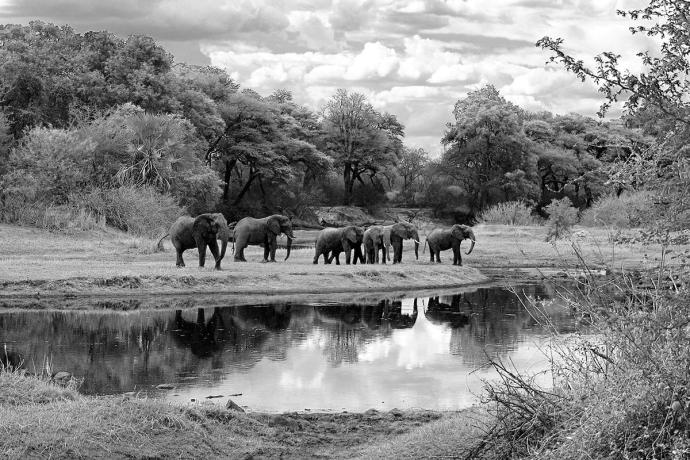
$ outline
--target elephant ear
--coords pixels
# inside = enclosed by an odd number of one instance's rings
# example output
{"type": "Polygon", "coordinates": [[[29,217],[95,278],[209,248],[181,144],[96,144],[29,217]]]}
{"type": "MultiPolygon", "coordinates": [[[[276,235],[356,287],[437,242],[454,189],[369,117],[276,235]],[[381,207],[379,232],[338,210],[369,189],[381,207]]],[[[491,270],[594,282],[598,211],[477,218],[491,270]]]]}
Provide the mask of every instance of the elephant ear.
{"type": "Polygon", "coordinates": [[[391,233],[396,235],[402,239],[406,239],[409,238],[410,232],[409,228],[403,224],[399,223],[392,226],[391,233]]]}
{"type": "Polygon", "coordinates": [[[453,237],[459,240],[462,240],[466,238],[466,235],[462,225],[454,225],[452,228],[451,233],[453,237]]]}
{"type": "Polygon", "coordinates": [[[281,228],[279,220],[276,218],[270,218],[268,221],[267,225],[269,230],[276,235],[279,235],[281,232],[281,228]]]}
{"type": "Polygon", "coordinates": [[[193,228],[194,232],[200,232],[204,234],[214,231],[212,225],[214,221],[213,218],[205,214],[203,214],[196,217],[194,221],[193,228]]]}
{"type": "Polygon", "coordinates": [[[356,231],[354,227],[348,227],[344,233],[346,238],[351,242],[353,243],[357,243],[357,235],[356,231]]]}

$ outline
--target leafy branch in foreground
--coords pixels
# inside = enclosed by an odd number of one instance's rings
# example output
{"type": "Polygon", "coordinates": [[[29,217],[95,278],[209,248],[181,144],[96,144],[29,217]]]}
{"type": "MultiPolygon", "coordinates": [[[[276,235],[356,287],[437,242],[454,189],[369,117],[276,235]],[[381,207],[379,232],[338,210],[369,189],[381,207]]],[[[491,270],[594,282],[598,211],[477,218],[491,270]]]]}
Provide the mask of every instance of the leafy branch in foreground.
{"type": "Polygon", "coordinates": [[[553,53],[549,62],[560,62],[568,71],[572,72],[583,81],[589,78],[597,84],[607,100],[601,107],[600,116],[604,116],[611,104],[626,96],[625,106],[631,113],[648,105],[655,106],[668,117],[690,127],[688,116],[690,109],[690,102],[687,97],[690,92],[690,82],[687,78],[690,68],[690,36],[688,32],[690,13],[690,2],[673,0],[651,0],[646,8],[616,11],[620,16],[637,22],[629,29],[632,34],[645,34],[659,44],[659,50],[637,52],[645,71],[635,74],[622,68],[619,60],[621,56],[613,52],[608,51],[594,57],[595,67],[588,67],[583,61],[572,56],[562,49],[564,40],[560,38],[542,37],[536,45],[553,53]]]}

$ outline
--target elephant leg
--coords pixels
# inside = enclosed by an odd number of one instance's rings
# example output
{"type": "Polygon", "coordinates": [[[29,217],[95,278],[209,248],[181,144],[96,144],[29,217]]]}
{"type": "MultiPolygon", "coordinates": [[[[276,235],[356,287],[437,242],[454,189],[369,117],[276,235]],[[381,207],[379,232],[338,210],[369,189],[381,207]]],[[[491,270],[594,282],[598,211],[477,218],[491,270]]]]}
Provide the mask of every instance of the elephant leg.
{"type": "Polygon", "coordinates": [[[185,265],[182,254],[183,254],[184,250],[185,249],[177,248],[176,249],[177,257],[176,266],[179,268],[185,267],[185,265]]]}
{"type": "Polygon", "coordinates": [[[244,250],[247,245],[246,241],[242,238],[241,239],[237,239],[235,252],[234,259],[237,262],[246,262],[246,260],[244,254],[244,250]]]}
{"type": "Polygon", "coordinates": [[[441,263],[440,254],[440,248],[438,248],[435,252],[436,261],[437,263],[441,263]]]}
{"type": "Polygon", "coordinates": [[[206,251],[206,247],[207,245],[205,241],[198,241],[197,243],[197,247],[199,255],[199,268],[203,268],[205,264],[206,251]]]}
{"type": "Polygon", "coordinates": [[[318,264],[318,260],[321,255],[320,252],[317,251],[313,259],[313,264],[318,264]]]}
{"type": "Polygon", "coordinates": [[[432,264],[434,261],[434,250],[429,245],[430,261],[432,264]]]}
{"type": "Polygon", "coordinates": [[[334,257],[334,255],[332,252],[328,251],[324,254],[324,263],[327,264],[331,264],[334,257]]]}
{"type": "Polygon", "coordinates": [[[335,252],[337,253],[334,253],[334,256],[336,261],[336,265],[340,265],[339,257],[340,253],[339,252],[335,252]]]}
{"type": "Polygon", "coordinates": [[[393,263],[399,263],[401,262],[402,252],[402,241],[396,241],[392,243],[393,247],[394,254],[393,257],[393,263]]]}
{"type": "Polygon", "coordinates": [[[275,262],[275,254],[277,246],[277,240],[275,236],[269,240],[269,253],[270,257],[269,261],[271,262],[275,262]]]}
{"type": "Polygon", "coordinates": [[[351,254],[352,250],[353,249],[349,248],[345,251],[345,261],[346,265],[350,265],[351,263],[351,254]]]}
{"type": "Polygon", "coordinates": [[[221,265],[221,258],[220,260],[219,250],[216,238],[215,239],[215,235],[208,243],[208,246],[214,258],[215,263],[215,267],[216,271],[221,269],[220,263],[221,265]]]}
{"type": "Polygon", "coordinates": [[[268,262],[270,254],[270,246],[269,242],[265,242],[264,245],[264,251],[263,262],[268,262]]]}

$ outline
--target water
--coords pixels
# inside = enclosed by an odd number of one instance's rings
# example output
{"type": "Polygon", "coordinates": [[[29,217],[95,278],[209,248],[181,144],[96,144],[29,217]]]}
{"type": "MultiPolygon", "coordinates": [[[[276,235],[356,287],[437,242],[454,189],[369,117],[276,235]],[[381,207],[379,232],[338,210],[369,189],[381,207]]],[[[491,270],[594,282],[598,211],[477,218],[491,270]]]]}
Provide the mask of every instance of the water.
{"type": "MultiPolygon", "coordinates": [[[[369,409],[418,408],[446,410],[461,409],[476,402],[482,390],[482,380],[496,377],[492,369],[486,366],[488,356],[510,360],[518,369],[538,372],[547,369],[547,362],[540,350],[548,341],[549,334],[530,315],[511,291],[503,288],[482,288],[452,295],[381,300],[358,303],[287,303],[263,305],[132,311],[0,311],[0,353],[5,343],[9,354],[21,355],[28,371],[40,370],[48,360],[53,371],[65,370],[85,379],[81,391],[88,394],[114,394],[134,391],[182,402],[209,400],[223,404],[228,398],[254,411],[360,411],[369,409]],[[174,384],[174,390],[157,390],[157,384],[174,384]]],[[[548,305],[549,316],[559,332],[573,331],[574,322],[567,310],[556,302],[548,305]]],[[[517,288],[527,296],[541,298],[550,297],[543,286],[530,285],[517,288]]]]}

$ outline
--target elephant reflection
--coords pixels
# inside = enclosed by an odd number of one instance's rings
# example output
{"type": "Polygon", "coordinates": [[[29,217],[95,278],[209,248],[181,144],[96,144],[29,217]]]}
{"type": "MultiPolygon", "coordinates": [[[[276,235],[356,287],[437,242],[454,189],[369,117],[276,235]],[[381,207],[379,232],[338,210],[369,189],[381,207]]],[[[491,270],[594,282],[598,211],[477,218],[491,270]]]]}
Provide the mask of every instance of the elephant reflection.
{"type": "Polygon", "coordinates": [[[195,356],[202,358],[207,358],[219,351],[222,347],[222,337],[225,326],[224,322],[220,314],[220,308],[214,308],[213,313],[208,322],[205,321],[205,312],[203,308],[197,309],[197,317],[195,322],[188,321],[182,317],[182,310],[176,310],[174,320],[176,328],[174,338],[184,346],[189,348],[195,356]]]}
{"type": "Polygon", "coordinates": [[[241,306],[241,307],[214,308],[211,318],[207,321],[204,308],[198,308],[196,321],[189,321],[184,318],[180,309],[176,311],[174,322],[175,326],[174,337],[177,342],[186,348],[190,349],[194,355],[200,358],[208,358],[219,354],[224,350],[229,351],[232,355],[225,360],[235,364],[248,362],[253,363],[261,359],[261,352],[269,338],[277,332],[284,330],[289,326],[291,319],[291,310],[289,306],[266,307],[241,306]]]}
{"type": "Polygon", "coordinates": [[[429,298],[427,308],[425,312],[425,317],[431,322],[435,324],[448,324],[451,328],[455,329],[463,327],[469,323],[470,318],[467,314],[460,312],[460,307],[461,295],[452,295],[450,304],[442,302],[441,301],[438,296],[429,298]]]}

